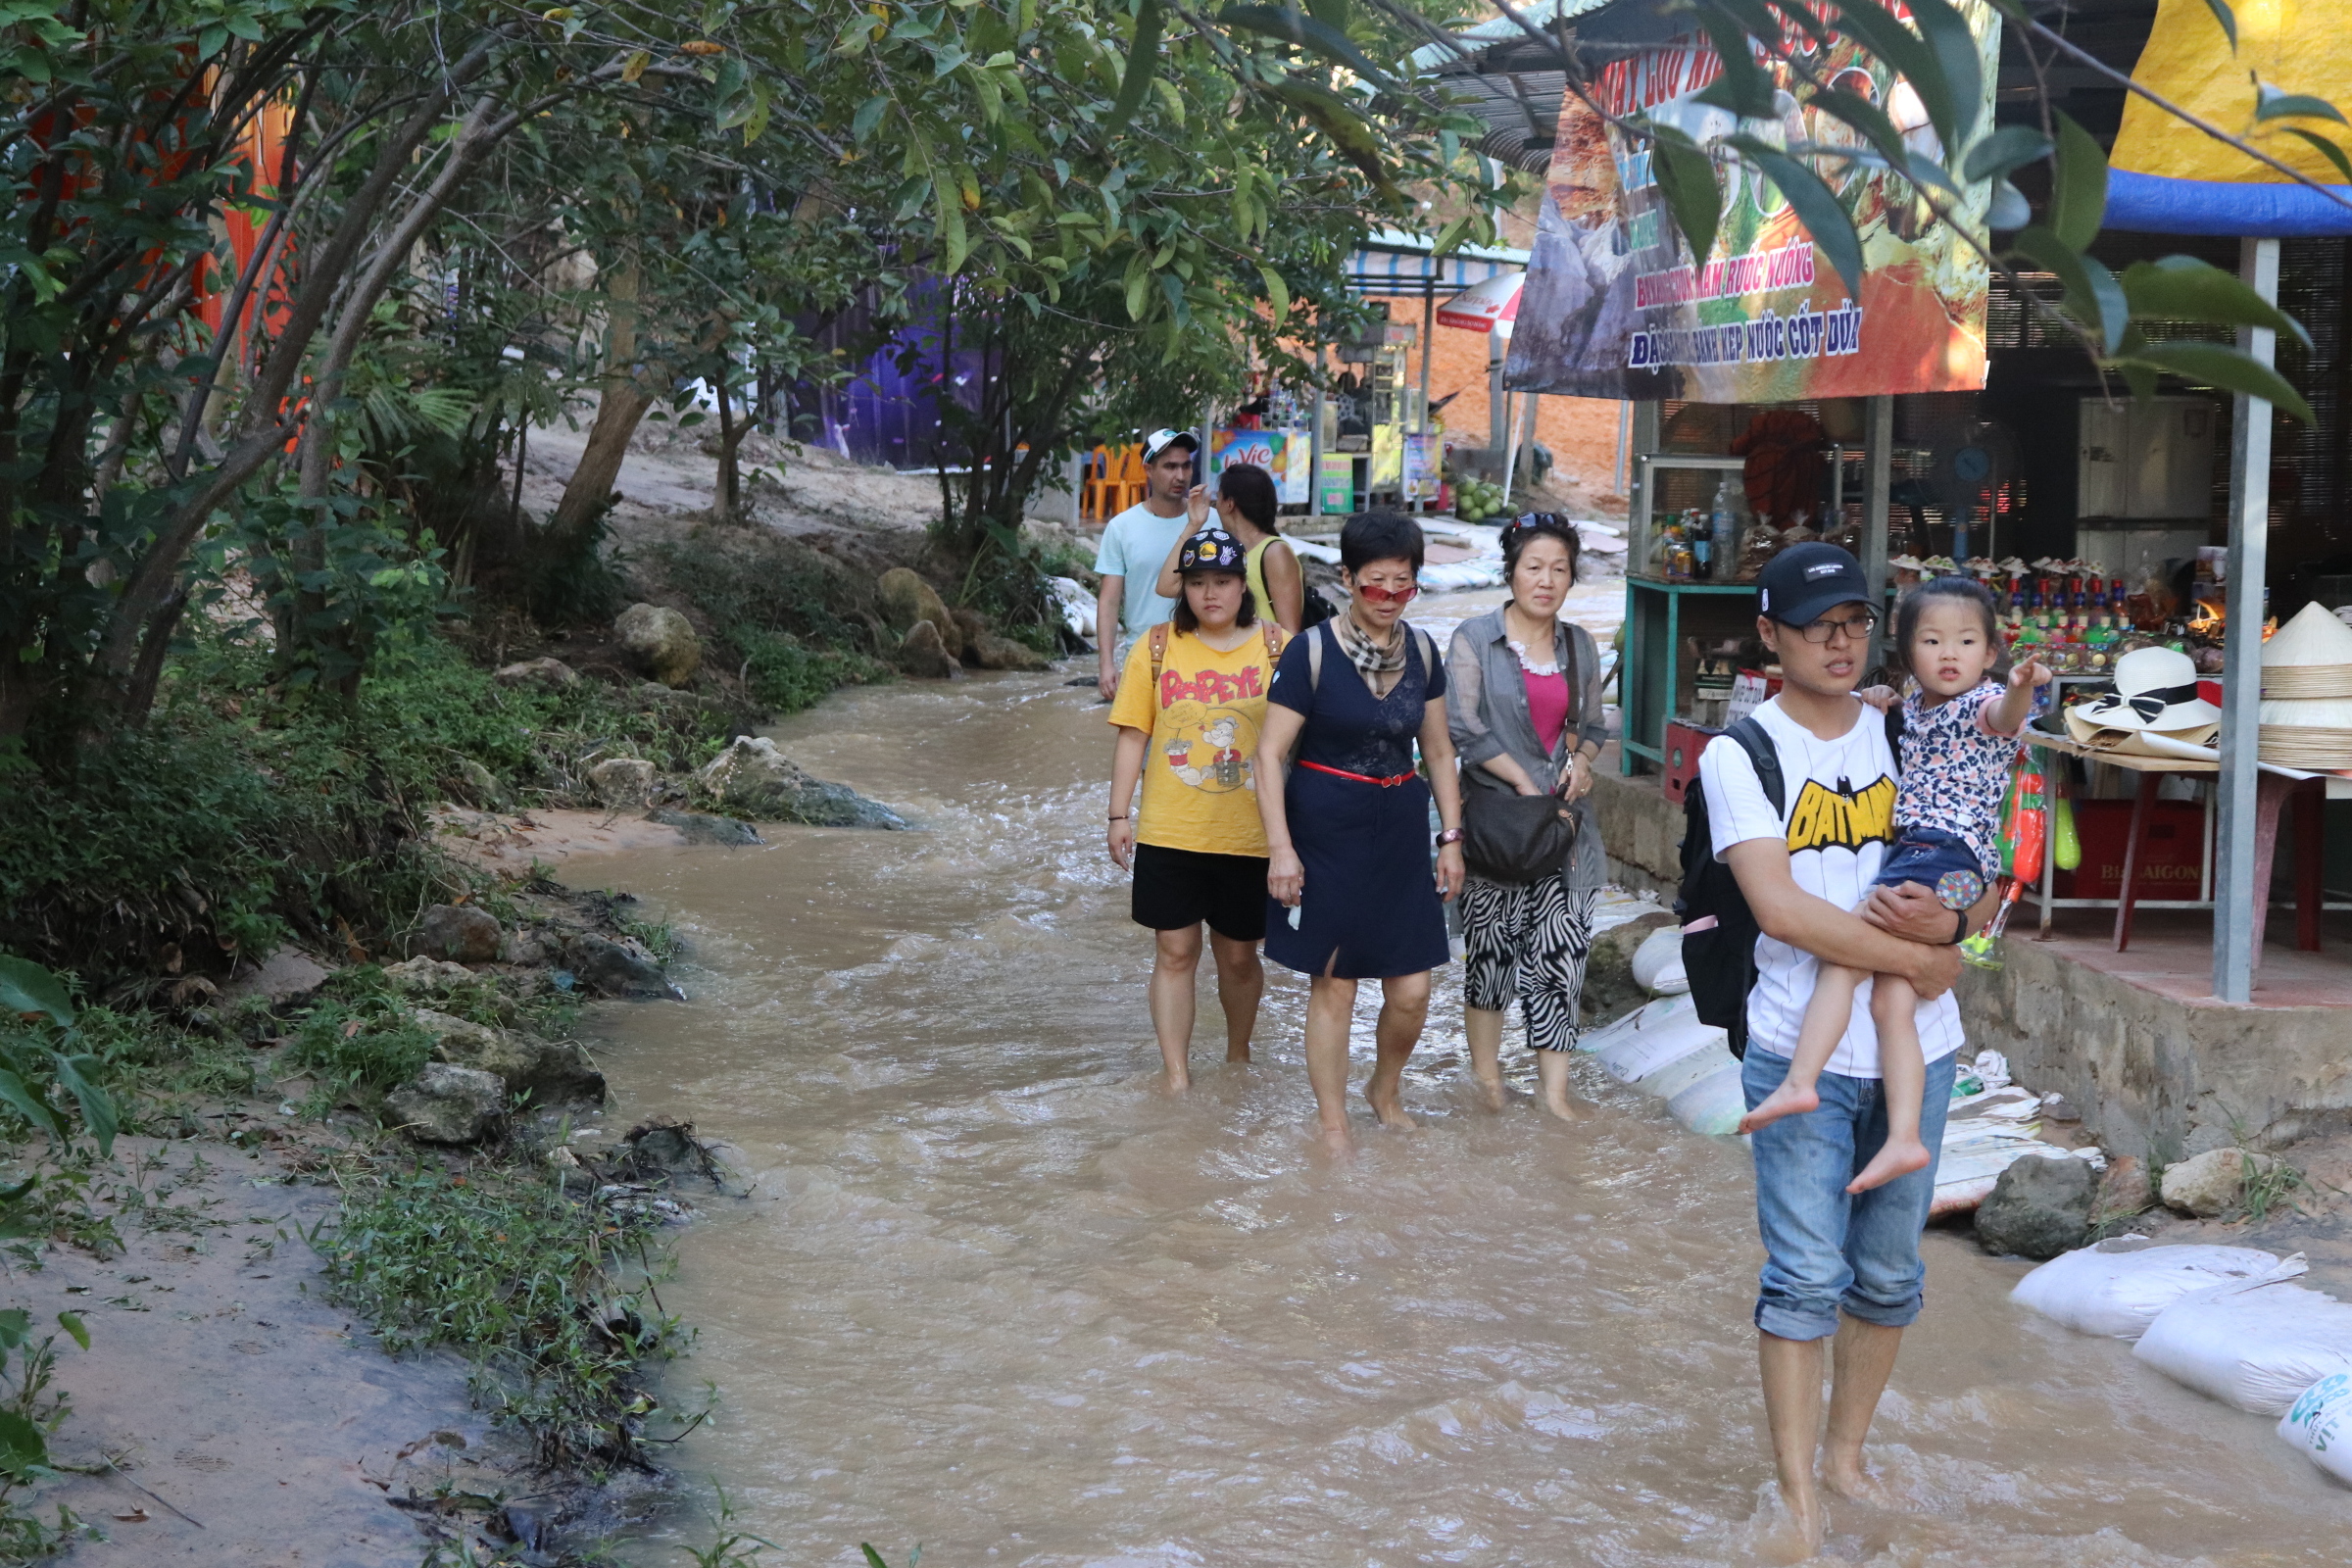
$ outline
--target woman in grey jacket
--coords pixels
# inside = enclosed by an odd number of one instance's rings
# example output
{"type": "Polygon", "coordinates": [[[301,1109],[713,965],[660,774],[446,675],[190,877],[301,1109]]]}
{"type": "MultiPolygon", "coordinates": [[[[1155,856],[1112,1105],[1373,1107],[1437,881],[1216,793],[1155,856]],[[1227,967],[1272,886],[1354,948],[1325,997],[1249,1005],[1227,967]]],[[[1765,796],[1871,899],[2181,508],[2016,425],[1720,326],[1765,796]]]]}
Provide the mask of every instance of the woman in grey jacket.
{"type": "Polygon", "coordinates": [[[1518,996],[1546,1108],[1567,1121],[1585,1114],[1569,1088],[1568,1054],[1576,1041],[1579,1004],[1598,890],[1606,880],[1606,857],[1584,798],[1592,790],[1593,762],[1604,742],[1599,653],[1590,632],[1557,617],[1576,576],[1580,541],[1573,524],[1554,514],[1529,514],[1519,517],[1502,532],[1509,604],[1459,626],[1448,650],[1448,712],[1465,797],[1482,788],[1530,796],[1555,792],[1574,805],[1579,829],[1566,865],[1529,885],[1507,884],[1469,874],[1460,899],[1467,950],[1467,1032],[1474,1073],[1492,1108],[1504,1103],[1499,1053],[1504,1010],[1518,996]]]}

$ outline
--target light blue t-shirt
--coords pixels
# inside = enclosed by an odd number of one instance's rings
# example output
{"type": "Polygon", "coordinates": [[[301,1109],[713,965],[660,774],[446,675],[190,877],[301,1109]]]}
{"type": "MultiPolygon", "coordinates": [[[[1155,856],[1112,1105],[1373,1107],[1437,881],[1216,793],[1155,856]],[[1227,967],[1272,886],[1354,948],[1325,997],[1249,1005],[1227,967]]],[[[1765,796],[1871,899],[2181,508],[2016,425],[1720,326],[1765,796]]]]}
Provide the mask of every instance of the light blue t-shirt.
{"type": "Polygon", "coordinates": [[[1176,602],[1155,592],[1154,586],[1171,551],[1188,530],[1189,514],[1183,511],[1164,518],[1152,512],[1147,504],[1140,503],[1111,518],[1104,528],[1095,564],[1098,574],[1119,574],[1125,579],[1120,617],[1122,635],[1127,639],[1139,638],[1152,626],[1170,620],[1176,602]]]}

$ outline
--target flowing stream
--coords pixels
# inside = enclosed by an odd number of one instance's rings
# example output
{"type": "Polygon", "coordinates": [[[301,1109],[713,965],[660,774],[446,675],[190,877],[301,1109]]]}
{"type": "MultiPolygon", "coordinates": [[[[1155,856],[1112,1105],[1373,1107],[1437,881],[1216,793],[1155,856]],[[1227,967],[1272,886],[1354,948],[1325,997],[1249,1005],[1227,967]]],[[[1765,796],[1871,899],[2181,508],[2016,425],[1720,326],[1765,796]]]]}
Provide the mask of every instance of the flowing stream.
{"type": "MultiPolygon", "coordinates": [[[[1406,1093],[1419,1132],[1384,1135],[1359,1111],[1359,1156],[1337,1166],[1315,1153],[1299,1044],[1304,981],[1273,971],[1252,1066],[1229,1068],[1205,973],[1191,1095],[1159,1096],[1144,992],[1152,951],[1101,844],[1110,736],[1094,693],[1055,674],[847,692],[774,732],[797,760],[905,810],[921,832],[773,831],[768,849],[645,851],[572,866],[572,881],[634,890],[689,939],[688,1004],[600,1007],[590,1020],[622,1116],[670,1109],[733,1144],[752,1196],[708,1203],[662,1298],[701,1329],[695,1352],[668,1373],[679,1399],[714,1383],[718,1413],[669,1456],[687,1474],[715,1476],[782,1568],[859,1563],[858,1543],[936,1565],[1710,1564],[1741,1561],[1770,1480],[1748,1315],[1759,1255],[1742,1147],[1693,1136],[1583,1062],[1578,1081],[1603,1111],[1576,1129],[1553,1123],[1523,1093],[1493,1116],[1466,1094],[1458,963],[1444,971],[1406,1093]]],[[[1891,1565],[2342,1564],[2352,1501],[2257,1419],[2189,1394],[2132,1360],[2126,1346],[2071,1335],[2005,1300],[2022,1269],[1941,1231],[1929,1236],[1930,1301],[1880,1414],[1873,1453],[1902,1509],[1834,1508],[1830,1559],[1891,1565]]],[[[677,1563],[709,1528],[685,1520],[623,1548],[632,1563],[677,1563]]],[[[1415,607],[1437,631],[1494,596],[1452,595],[1415,607]]],[[[1622,589],[1599,583],[1583,603],[1605,621],[1622,589]]],[[[1533,1081],[1514,1027],[1506,1042],[1522,1089],[1533,1081]]],[[[1368,1059],[1371,986],[1357,1043],[1368,1059]]]]}

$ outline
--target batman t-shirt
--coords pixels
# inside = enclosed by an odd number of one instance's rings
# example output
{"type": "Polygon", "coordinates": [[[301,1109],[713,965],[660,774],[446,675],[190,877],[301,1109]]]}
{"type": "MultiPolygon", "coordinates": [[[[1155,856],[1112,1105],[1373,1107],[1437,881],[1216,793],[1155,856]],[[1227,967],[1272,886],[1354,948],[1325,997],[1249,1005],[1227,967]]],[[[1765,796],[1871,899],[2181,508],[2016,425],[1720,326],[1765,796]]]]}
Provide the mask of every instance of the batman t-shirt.
{"type": "MultiPolygon", "coordinates": [[[[1894,839],[1895,767],[1881,714],[1859,704],[1854,726],[1842,736],[1825,741],[1785,715],[1776,698],[1758,707],[1754,715],[1774,741],[1783,775],[1785,808],[1776,813],[1743,748],[1728,737],[1710,741],[1699,763],[1717,859],[1733,845],[1755,839],[1779,839],[1788,845],[1792,878],[1799,888],[1846,910],[1860,906],[1894,839]]],[[[1749,1048],[1785,1057],[1793,1054],[1819,962],[1806,952],[1765,935],[1757,943],[1758,981],[1746,1004],[1749,1048]]],[[[1825,1070],[1855,1078],[1881,1077],[1876,1034],[1870,1011],[1872,985],[1857,990],[1848,1026],[1825,1070]]],[[[1930,1062],[1960,1049],[1962,1036],[1954,995],[1947,992],[1916,1011],[1923,1055],[1930,1062]]]]}

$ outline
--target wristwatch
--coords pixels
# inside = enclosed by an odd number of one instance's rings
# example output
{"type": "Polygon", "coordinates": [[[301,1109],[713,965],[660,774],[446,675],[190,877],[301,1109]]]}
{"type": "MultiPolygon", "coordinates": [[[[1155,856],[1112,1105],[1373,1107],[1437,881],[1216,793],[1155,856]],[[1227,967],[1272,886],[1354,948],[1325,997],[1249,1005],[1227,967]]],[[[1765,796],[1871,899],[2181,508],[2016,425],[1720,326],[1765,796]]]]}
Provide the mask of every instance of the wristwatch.
{"type": "Polygon", "coordinates": [[[1969,910],[1956,910],[1956,933],[1951,942],[1955,945],[1965,941],[1969,934],[1969,910]]]}
{"type": "Polygon", "coordinates": [[[1464,837],[1464,832],[1460,827],[1443,830],[1436,838],[1436,845],[1441,848],[1460,843],[1464,837]]]}

